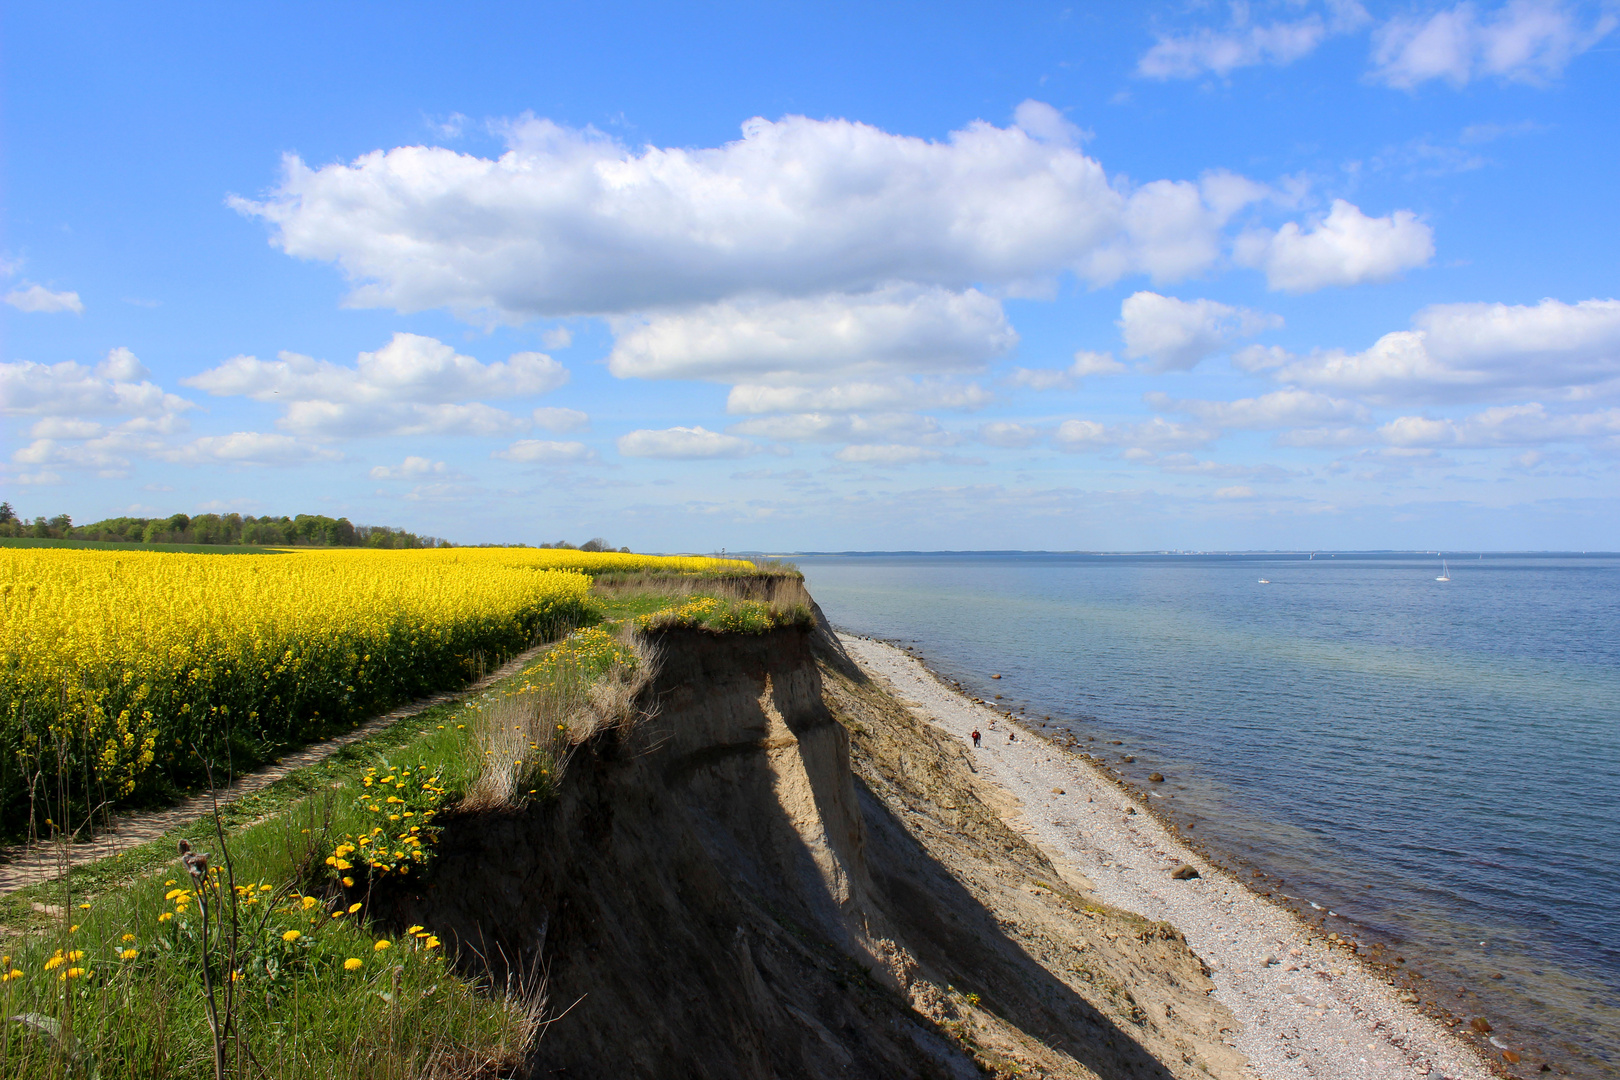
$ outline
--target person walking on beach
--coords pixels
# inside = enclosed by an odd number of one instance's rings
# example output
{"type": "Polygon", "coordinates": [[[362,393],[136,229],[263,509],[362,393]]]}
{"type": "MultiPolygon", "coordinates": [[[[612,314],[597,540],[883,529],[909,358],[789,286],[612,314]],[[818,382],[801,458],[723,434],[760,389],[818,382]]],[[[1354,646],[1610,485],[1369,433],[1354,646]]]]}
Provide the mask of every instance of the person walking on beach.
{"type": "Polygon", "coordinates": [[[979,748],[981,743],[981,733],[975,728],[971,734],[972,741],[975,748],[979,748]]]}

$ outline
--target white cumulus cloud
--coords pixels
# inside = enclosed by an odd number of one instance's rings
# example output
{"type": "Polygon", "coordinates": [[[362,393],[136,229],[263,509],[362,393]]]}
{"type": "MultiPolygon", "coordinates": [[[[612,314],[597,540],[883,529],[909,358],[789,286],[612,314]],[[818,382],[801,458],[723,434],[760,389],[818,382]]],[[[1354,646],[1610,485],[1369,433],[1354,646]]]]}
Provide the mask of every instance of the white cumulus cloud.
{"type": "Polygon", "coordinates": [[[1553,392],[1566,399],[1577,400],[1620,393],[1620,299],[1593,299],[1573,304],[1547,298],[1534,306],[1491,303],[1439,304],[1421,310],[1412,321],[1412,329],[1387,333],[1362,353],[1333,351],[1300,357],[1259,353],[1249,358],[1252,370],[1271,370],[1278,380],[1301,386],[1354,394],[1372,402],[1392,404],[1478,400],[1512,394],[1553,392]]]}
{"type": "Polygon", "coordinates": [[[976,120],[941,142],[894,134],[865,124],[794,116],[746,121],[739,140],[710,148],[628,148],[601,134],[526,116],[506,126],[506,152],[493,160],[438,147],[401,147],[315,168],[288,156],[278,187],[263,201],[233,200],[235,207],[268,223],[273,243],[292,256],[337,263],[355,284],[349,303],[411,311],[442,307],[477,321],[633,313],[708,304],[749,294],[801,297],[858,293],[900,282],[958,292],[976,286],[1011,287],[1071,272],[1096,285],[1138,271],[1164,281],[1205,270],[1217,260],[1235,186],[1218,176],[1206,184],[1162,179],[1134,187],[1110,181],[1102,165],[1078,149],[1079,133],[1051,107],[1027,102],[1007,128],[976,120]]]}
{"type": "Polygon", "coordinates": [[[156,452],[154,456],[185,464],[227,464],[257,466],[292,466],[342,459],[342,453],[282,434],[251,432],[237,432],[228,435],[203,437],[181,446],[156,452]]]}
{"type": "Polygon", "coordinates": [[[1331,286],[1347,286],[1387,280],[1406,270],[1426,265],[1435,253],[1432,230],[1409,211],[1400,210],[1387,217],[1370,217],[1344,199],[1335,199],[1327,216],[1311,222],[1306,230],[1291,221],[1275,231],[1255,229],[1240,236],[1234,248],[1235,261],[1264,271],[1270,288],[1299,294],[1331,286]]]}
{"type": "Polygon", "coordinates": [[[824,442],[929,444],[948,445],[957,438],[944,430],[934,418],[907,412],[893,412],[862,415],[829,412],[795,414],[761,417],[740,422],[732,426],[731,431],[742,435],[782,442],[824,442]]]}
{"type": "Polygon", "coordinates": [[[1618,20],[1612,9],[1603,12],[1587,23],[1569,5],[1555,0],[1515,0],[1484,14],[1475,3],[1465,2],[1423,17],[1396,17],[1379,28],[1374,36],[1374,79],[1394,87],[1406,89],[1440,78],[1458,87],[1480,78],[1492,77],[1507,81],[1540,84],[1558,77],[1573,58],[1591,48],[1615,29],[1618,20]]]}
{"type": "MultiPolygon", "coordinates": [[[[596,453],[584,444],[576,441],[555,441],[526,439],[516,441],[503,450],[496,451],[492,456],[498,459],[525,464],[564,464],[590,461],[596,458],[596,453]]],[[[665,455],[637,455],[642,456],[669,456],[665,455]]]]}
{"type": "Polygon", "coordinates": [[[1537,402],[1519,405],[1494,407],[1460,419],[1401,416],[1380,427],[1376,433],[1382,441],[1396,447],[1419,448],[1482,448],[1536,446],[1562,442],[1594,442],[1620,450],[1620,407],[1584,413],[1556,413],[1537,402]]]}
{"type": "Polygon", "coordinates": [[[563,407],[541,407],[534,410],[532,416],[535,425],[545,430],[560,433],[581,429],[589,425],[589,416],[582,411],[563,407]]]}
{"type": "Polygon", "coordinates": [[[570,375],[562,365],[543,353],[519,352],[504,361],[485,364],[433,338],[398,332],[383,349],[360,353],[353,368],[290,352],[282,352],[274,362],[250,356],[238,356],[182,382],[216,396],[242,396],[283,405],[282,427],[304,434],[331,437],[392,434],[407,435],[501,435],[526,428],[527,421],[473,399],[522,397],[546,393],[564,384],[570,375]]]}
{"type": "Polygon", "coordinates": [[[54,292],[37,284],[29,284],[5,294],[3,301],[21,311],[31,313],[56,313],[69,312],[77,315],[83,313],[84,306],[78,293],[73,291],[54,292]]]}
{"type": "Polygon", "coordinates": [[[155,419],[175,416],[195,407],[191,402],[166,392],[146,378],[150,374],[129,349],[120,347],[110,351],[101,363],[92,368],[70,361],[49,365],[24,361],[0,363],[0,415],[121,416],[155,419]]]}
{"type": "Polygon", "coordinates": [[[700,426],[690,427],[677,426],[663,430],[644,429],[633,431],[617,439],[616,444],[621,455],[629,457],[673,459],[708,459],[741,457],[757,452],[759,447],[748,440],[736,436],[710,431],[700,426]]]}
{"type": "Polygon", "coordinates": [[[1108,425],[1097,421],[1074,419],[1068,420],[1059,425],[1053,437],[1054,444],[1060,449],[1073,452],[1113,450],[1142,451],[1188,450],[1206,446],[1220,435],[1218,431],[1181,424],[1155,417],[1147,421],[1108,425]]]}
{"type": "Polygon", "coordinates": [[[957,292],[935,287],[889,286],[860,295],[835,294],[796,299],[743,298],[679,311],[613,321],[617,340],[607,363],[618,377],[702,379],[726,382],[824,383],[834,379],[900,373],[974,372],[1017,343],[1017,335],[1007,323],[999,302],[973,289],[957,292]]]}
{"type": "MultiPolygon", "coordinates": [[[[1282,320],[1276,316],[1230,306],[1206,299],[1188,301],[1140,290],[1122,303],[1119,325],[1125,342],[1127,357],[1145,360],[1154,370],[1189,370],[1239,337],[1249,336],[1280,325],[1282,320]]],[[[1102,366],[1093,359],[1092,366],[1102,366]]]]}
{"type": "Polygon", "coordinates": [[[358,404],[409,402],[431,404],[543,394],[564,384],[569,375],[562,365],[545,354],[529,352],[514,353],[507,361],[484,364],[433,338],[397,332],[389,343],[377,351],[360,353],[354,368],[283,351],[275,361],[261,361],[251,356],[240,356],[181,382],[217,396],[246,396],[259,400],[352,402],[358,404]]]}
{"type": "Polygon", "coordinates": [[[1175,399],[1161,392],[1149,392],[1144,398],[1150,406],[1160,411],[1186,414],[1221,428],[1249,430],[1272,430],[1348,422],[1366,422],[1369,411],[1360,404],[1315,392],[1289,388],[1256,397],[1227,401],[1175,399]]]}
{"type": "Polygon", "coordinates": [[[434,462],[427,458],[419,456],[407,456],[399,466],[375,466],[368,473],[373,479],[386,480],[412,479],[436,474],[443,475],[449,471],[444,461],[434,462]]]}
{"type": "Polygon", "coordinates": [[[988,404],[994,397],[979,384],[933,380],[895,379],[877,382],[855,382],[826,387],[780,386],[742,384],[732,387],[727,400],[727,412],[735,414],[798,413],[822,411],[834,412],[864,410],[943,408],[972,409],[988,404]]]}

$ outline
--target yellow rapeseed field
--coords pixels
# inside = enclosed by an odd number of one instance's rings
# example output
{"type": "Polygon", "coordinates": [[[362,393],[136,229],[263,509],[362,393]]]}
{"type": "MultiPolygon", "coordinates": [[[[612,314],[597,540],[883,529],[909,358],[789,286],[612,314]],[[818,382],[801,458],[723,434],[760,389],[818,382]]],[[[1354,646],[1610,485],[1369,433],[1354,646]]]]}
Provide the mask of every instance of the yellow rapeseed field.
{"type": "Polygon", "coordinates": [[[185,554],[119,550],[0,548],[0,832],[16,835],[32,812],[41,825],[66,790],[79,806],[121,801],[198,779],[199,752],[240,771],[285,746],[298,744],[413,697],[455,686],[536,641],[554,636],[590,618],[589,574],[605,572],[697,573],[753,570],[745,561],[519,548],[472,548],[419,550],[309,549],[271,555],[185,554]]]}

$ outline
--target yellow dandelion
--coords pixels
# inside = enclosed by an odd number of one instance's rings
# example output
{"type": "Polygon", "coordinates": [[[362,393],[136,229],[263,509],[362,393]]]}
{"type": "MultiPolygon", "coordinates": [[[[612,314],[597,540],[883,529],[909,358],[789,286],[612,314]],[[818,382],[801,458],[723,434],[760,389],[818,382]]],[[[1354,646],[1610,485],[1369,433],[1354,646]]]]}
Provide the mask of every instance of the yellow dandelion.
{"type": "Polygon", "coordinates": [[[349,914],[353,914],[361,909],[363,905],[359,901],[349,906],[347,910],[349,914]]]}
{"type": "Polygon", "coordinates": [[[136,936],[131,933],[126,933],[121,936],[121,941],[126,942],[132,942],[136,940],[136,936]]]}
{"type": "Polygon", "coordinates": [[[360,958],[346,958],[343,966],[346,971],[356,971],[363,967],[363,962],[360,958]]]}
{"type": "Polygon", "coordinates": [[[120,958],[127,961],[136,959],[139,954],[137,949],[124,949],[119,954],[120,958]]]}
{"type": "Polygon", "coordinates": [[[391,946],[391,942],[385,939],[377,941],[373,947],[374,951],[380,952],[389,949],[391,946]]]}
{"type": "Polygon", "coordinates": [[[407,929],[407,934],[415,935],[424,929],[423,925],[418,924],[412,926],[407,929]]]}
{"type": "Polygon", "coordinates": [[[66,962],[64,957],[60,953],[48,959],[44,965],[44,970],[49,971],[56,969],[66,962]]]}
{"type": "Polygon", "coordinates": [[[349,876],[344,876],[341,880],[343,885],[347,888],[351,888],[354,887],[355,882],[353,878],[349,876]]]}
{"type": "Polygon", "coordinates": [[[300,931],[295,929],[284,932],[281,936],[282,940],[289,943],[293,942],[299,939],[302,935],[300,931]]]}
{"type": "Polygon", "coordinates": [[[170,921],[173,917],[173,913],[169,912],[164,912],[158,916],[158,922],[165,922],[170,921]]]}

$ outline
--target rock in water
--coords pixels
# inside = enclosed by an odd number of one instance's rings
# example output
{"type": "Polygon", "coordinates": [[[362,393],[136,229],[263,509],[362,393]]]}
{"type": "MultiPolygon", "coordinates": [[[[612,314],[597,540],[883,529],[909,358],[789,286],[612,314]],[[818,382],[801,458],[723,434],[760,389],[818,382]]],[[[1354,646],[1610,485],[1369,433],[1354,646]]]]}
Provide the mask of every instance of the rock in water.
{"type": "Polygon", "coordinates": [[[1163,782],[1164,778],[1162,774],[1155,772],[1150,774],[1149,780],[1156,783],[1163,782]]]}
{"type": "Polygon", "coordinates": [[[1201,876],[1197,870],[1189,864],[1183,863],[1172,870],[1170,876],[1176,880],[1186,880],[1200,877],[1201,876]]]}
{"type": "Polygon", "coordinates": [[[1487,1034],[1493,1030],[1492,1026],[1484,1017],[1477,1017],[1470,1021],[1470,1026],[1473,1030],[1482,1034],[1487,1034]]]}
{"type": "Polygon", "coordinates": [[[1122,760],[1126,763],[1135,763],[1135,758],[1131,755],[1125,755],[1122,760]]]}

